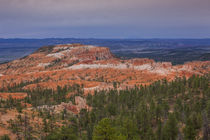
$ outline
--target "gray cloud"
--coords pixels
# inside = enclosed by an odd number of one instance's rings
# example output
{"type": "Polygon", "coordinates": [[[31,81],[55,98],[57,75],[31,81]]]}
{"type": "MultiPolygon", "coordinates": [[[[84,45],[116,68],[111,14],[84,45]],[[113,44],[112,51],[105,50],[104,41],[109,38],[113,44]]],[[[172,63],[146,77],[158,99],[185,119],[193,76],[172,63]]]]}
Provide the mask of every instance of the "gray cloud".
{"type": "Polygon", "coordinates": [[[186,37],[194,37],[194,33],[199,32],[196,37],[201,37],[210,35],[210,0],[0,0],[0,37],[51,37],[50,35],[65,37],[74,37],[74,35],[80,37],[98,37],[96,36],[104,37],[115,36],[122,37],[122,32],[126,31],[123,37],[144,37],[145,34],[151,33],[150,37],[167,37],[170,31],[172,38],[174,34],[186,37]],[[113,29],[115,30],[109,30],[107,33],[107,29],[113,29]]]}

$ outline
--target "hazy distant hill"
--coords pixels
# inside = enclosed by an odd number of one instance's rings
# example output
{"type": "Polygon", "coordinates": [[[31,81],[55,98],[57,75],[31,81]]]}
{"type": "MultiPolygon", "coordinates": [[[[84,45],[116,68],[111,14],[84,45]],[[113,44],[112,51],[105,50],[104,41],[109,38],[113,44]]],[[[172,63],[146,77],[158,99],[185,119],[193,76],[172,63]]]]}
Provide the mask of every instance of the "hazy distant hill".
{"type": "Polygon", "coordinates": [[[92,45],[104,46],[109,47],[114,54],[118,56],[127,58],[131,57],[148,58],[154,59],[157,61],[170,61],[174,64],[178,64],[183,63],[187,61],[198,60],[210,60],[209,54],[210,52],[210,39],[85,39],[63,38],[65,39],[57,38],[53,38],[49,39],[0,39],[0,63],[2,63],[16,59],[27,55],[31,53],[42,46],[49,45],[61,44],[74,43],[78,43],[92,45]]]}

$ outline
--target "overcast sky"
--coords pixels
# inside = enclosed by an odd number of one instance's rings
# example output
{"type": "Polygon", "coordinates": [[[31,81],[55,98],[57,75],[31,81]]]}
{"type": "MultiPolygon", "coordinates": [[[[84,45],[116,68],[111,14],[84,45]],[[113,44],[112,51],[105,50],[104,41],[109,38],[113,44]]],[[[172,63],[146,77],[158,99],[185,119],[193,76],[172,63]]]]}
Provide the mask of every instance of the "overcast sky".
{"type": "Polygon", "coordinates": [[[210,0],[0,0],[0,38],[46,38],[57,37],[62,38],[66,37],[85,38],[210,38],[210,0]]]}

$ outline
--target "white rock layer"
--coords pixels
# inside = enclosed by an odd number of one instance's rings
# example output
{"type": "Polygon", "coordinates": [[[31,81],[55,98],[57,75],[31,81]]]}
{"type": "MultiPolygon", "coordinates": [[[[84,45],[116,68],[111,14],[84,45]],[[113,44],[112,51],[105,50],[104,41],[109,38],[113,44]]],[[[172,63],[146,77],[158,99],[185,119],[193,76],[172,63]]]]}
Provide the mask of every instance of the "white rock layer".
{"type": "Polygon", "coordinates": [[[50,65],[52,63],[41,63],[36,66],[40,67],[45,67],[50,65]]]}
{"type": "Polygon", "coordinates": [[[146,64],[135,66],[131,64],[81,64],[79,65],[74,65],[68,68],[69,69],[74,69],[72,70],[81,69],[88,69],[86,68],[93,69],[105,68],[122,69],[131,69],[129,68],[136,70],[146,70],[152,73],[157,73],[163,75],[170,74],[168,73],[175,71],[172,69],[166,69],[160,66],[161,67],[155,67],[150,64],[146,64]]]}

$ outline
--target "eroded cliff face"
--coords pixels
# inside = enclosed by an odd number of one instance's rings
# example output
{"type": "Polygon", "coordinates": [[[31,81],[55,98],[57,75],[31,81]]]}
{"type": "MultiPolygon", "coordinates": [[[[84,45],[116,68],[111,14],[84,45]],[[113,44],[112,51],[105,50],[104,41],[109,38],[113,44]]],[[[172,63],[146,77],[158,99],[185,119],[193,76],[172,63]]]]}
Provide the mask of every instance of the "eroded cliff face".
{"type": "Polygon", "coordinates": [[[190,62],[183,65],[178,65],[174,66],[169,62],[156,62],[150,59],[137,59],[121,60],[117,58],[110,52],[108,48],[103,47],[99,47],[87,45],[73,44],[68,44],[66,45],[60,45],[44,47],[41,48],[32,54],[24,58],[13,61],[9,63],[0,65],[0,87],[6,89],[7,86],[13,86],[17,85],[21,83],[25,83],[24,89],[34,89],[38,87],[43,88],[47,88],[56,89],[58,85],[62,87],[66,85],[71,85],[76,84],[83,85],[86,93],[96,90],[106,89],[113,88],[113,82],[120,83],[117,88],[122,89],[126,87],[132,87],[135,85],[145,85],[150,84],[156,80],[160,80],[164,78],[171,80],[177,77],[185,76],[188,77],[194,74],[198,74],[201,75],[210,72],[210,61],[196,62],[190,62]]]}
{"type": "Polygon", "coordinates": [[[86,62],[100,60],[107,60],[113,58],[113,56],[110,52],[108,48],[91,46],[90,45],[70,44],[66,45],[62,45],[43,47],[38,50],[34,53],[21,59],[16,60],[6,64],[0,65],[0,72],[1,76],[4,75],[11,75],[27,73],[34,72],[46,71],[62,69],[68,67],[69,67],[80,62],[86,62]]]}

